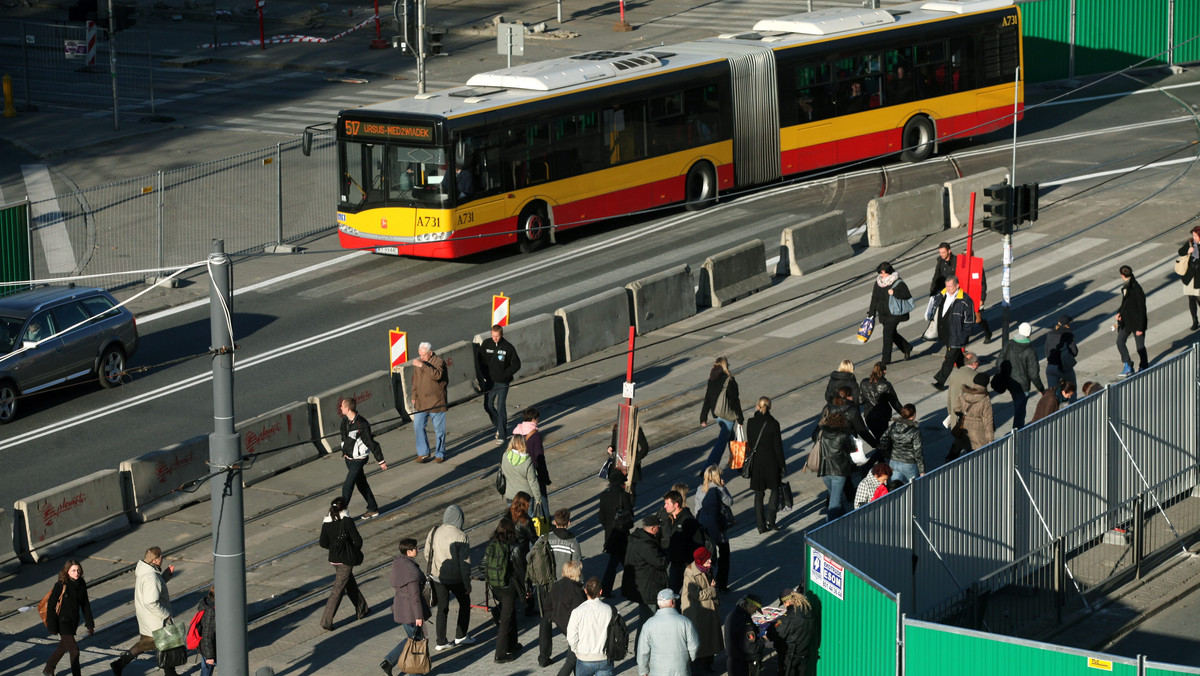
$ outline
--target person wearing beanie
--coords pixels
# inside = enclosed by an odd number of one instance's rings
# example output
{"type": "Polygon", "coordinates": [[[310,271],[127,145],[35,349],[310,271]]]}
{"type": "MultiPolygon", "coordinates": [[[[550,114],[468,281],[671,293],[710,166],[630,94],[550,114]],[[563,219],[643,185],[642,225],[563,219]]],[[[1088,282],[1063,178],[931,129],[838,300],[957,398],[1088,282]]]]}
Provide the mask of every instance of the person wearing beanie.
{"type": "Polygon", "coordinates": [[[1064,313],[1058,317],[1055,328],[1047,334],[1044,340],[1044,351],[1046,362],[1046,388],[1052,390],[1056,389],[1060,380],[1068,380],[1076,383],[1074,368],[1077,362],[1078,348],[1075,337],[1070,325],[1073,320],[1072,316],[1064,313]]]}
{"type": "Polygon", "coordinates": [[[987,374],[977,373],[971,385],[965,385],[955,405],[955,412],[960,417],[953,430],[955,439],[946,461],[952,461],[964,453],[978,449],[992,442],[994,438],[994,425],[992,405],[987,387],[989,380],[987,374]]]}
{"type": "Polygon", "coordinates": [[[1040,395],[1045,389],[1041,379],[1037,354],[1031,342],[1032,327],[1027,321],[1019,325],[1017,333],[1002,349],[998,360],[1002,373],[1008,373],[1007,390],[1011,397],[1014,406],[1013,429],[1019,429],[1025,425],[1028,394],[1031,384],[1040,395]]]}
{"type": "Polygon", "coordinates": [[[711,554],[706,547],[697,547],[693,552],[693,562],[685,568],[681,605],[682,614],[693,622],[700,640],[700,646],[693,664],[695,672],[713,673],[713,658],[724,649],[719,607],[718,592],[715,581],[711,576],[712,564],[711,554]]]}

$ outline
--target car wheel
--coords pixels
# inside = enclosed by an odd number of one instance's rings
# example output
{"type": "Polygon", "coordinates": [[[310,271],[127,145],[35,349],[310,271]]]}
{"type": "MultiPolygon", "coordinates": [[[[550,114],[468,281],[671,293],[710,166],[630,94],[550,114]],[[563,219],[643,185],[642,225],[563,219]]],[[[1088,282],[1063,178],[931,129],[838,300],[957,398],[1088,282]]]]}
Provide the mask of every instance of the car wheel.
{"type": "Polygon", "coordinates": [[[98,367],[98,381],[103,388],[112,388],[121,384],[126,366],[124,351],[116,346],[109,346],[102,355],[98,367]]]}
{"type": "Polygon", "coordinates": [[[6,424],[16,419],[18,411],[18,392],[15,385],[10,381],[0,382],[0,424],[6,424]]]}

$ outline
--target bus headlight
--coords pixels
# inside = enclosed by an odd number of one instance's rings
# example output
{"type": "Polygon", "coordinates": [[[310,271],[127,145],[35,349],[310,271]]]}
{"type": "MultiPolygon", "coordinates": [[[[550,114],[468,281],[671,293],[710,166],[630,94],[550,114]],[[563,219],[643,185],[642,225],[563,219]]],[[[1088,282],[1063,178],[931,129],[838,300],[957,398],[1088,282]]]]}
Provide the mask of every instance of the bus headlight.
{"type": "Polygon", "coordinates": [[[424,233],[416,235],[415,240],[418,243],[423,243],[443,241],[449,238],[450,232],[438,232],[436,233],[424,233]]]}

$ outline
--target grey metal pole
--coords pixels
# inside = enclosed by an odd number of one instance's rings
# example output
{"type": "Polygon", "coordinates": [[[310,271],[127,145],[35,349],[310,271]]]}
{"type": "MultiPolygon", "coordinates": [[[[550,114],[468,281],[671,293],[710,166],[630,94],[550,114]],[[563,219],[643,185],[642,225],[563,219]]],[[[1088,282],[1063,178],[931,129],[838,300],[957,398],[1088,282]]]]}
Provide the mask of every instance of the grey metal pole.
{"type": "MultiPolygon", "coordinates": [[[[1002,239],[1003,243],[1002,302],[1002,345],[1007,345],[1009,338],[1009,330],[1011,294],[1012,234],[1005,234],[1002,239]]],[[[1014,85],[1014,103],[1012,119],[1013,130],[1012,153],[1012,161],[1010,172],[1009,184],[1016,190],[1016,154],[1017,150],[1018,118],[1021,84],[1020,66],[1015,70],[1014,85]]]]}
{"type": "Polygon", "coordinates": [[[242,479],[239,437],[234,430],[232,311],[232,263],[225,253],[223,240],[214,240],[208,262],[210,277],[211,344],[214,351],[212,366],[213,378],[213,412],[214,430],[210,437],[210,471],[217,475],[211,480],[213,519],[213,572],[218,618],[216,633],[217,660],[223,676],[248,676],[248,668],[242,479]]]}
{"type": "Polygon", "coordinates": [[[1075,78],[1075,61],[1076,27],[1077,19],[1076,6],[1077,0],[1070,0],[1069,6],[1068,29],[1068,78],[1075,78]]]}
{"type": "Polygon", "coordinates": [[[417,63],[417,94],[425,94],[425,60],[426,38],[426,4],[425,0],[417,0],[418,22],[419,29],[418,29],[416,57],[417,63]]]}
{"type": "Polygon", "coordinates": [[[27,110],[32,110],[31,93],[31,81],[26,34],[25,24],[22,22],[20,39],[23,67],[24,76],[23,80],[24,84],[25,104],[27,110]]]}
{"type": "Polygon", "coordinates": [[[119,105],[117,75],[117,66],[115,30],[115,18],[113,12],[113,0],[108,0],[109,22],[109,30],[108,41],[110,70],[113,100],[114,126],[114,130],[119,130],[119,105]]]}
{"type": "Polygon", "coordinates": [[[147,35],[147,53],[146,51],[150,94],[150,104],[152,117],[157,117],[156,109],[155,96],[153,73],[153,58],[150,40],[152,39],[150,35],[147,35]]]}
{"type": "MultiPolygon", "coordinates": [[[[165,210],[164,171],[158,170],[158,207],[157,211],[158,229],[158,265],[160,269],[165,267],[165,210]]],[[[160,277],[163,273],[161,270],[155,275],[160,277]]]]}
{"type": "Polygon", "coordinates": [[[283,193],[282,160],[282,142],[278,142],[276,150],[275,161],[277,168],[276,174],[277,184],[277,239],[276,246],[282,246],[284,237],[284,202],[283,193]]]}

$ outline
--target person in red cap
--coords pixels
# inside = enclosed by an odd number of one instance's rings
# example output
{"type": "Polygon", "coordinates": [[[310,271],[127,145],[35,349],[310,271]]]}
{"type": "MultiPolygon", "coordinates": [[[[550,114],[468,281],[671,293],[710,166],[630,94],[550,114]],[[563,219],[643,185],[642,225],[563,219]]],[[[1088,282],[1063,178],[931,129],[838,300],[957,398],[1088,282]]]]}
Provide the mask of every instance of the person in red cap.
{"type": "Polygon", "coordinates": [[[693,551],[693,562],[685,568],[681,605],[682,614],[693,622],[700,640],[700,646],[694,661],[694,669],[700,672],[713,673],[713,657],[724,649],[722,625],[720,617],[718,593],[715,581],[711,575],[712,565],[711,554],[707,548],[700,546],[693,551]]]}

